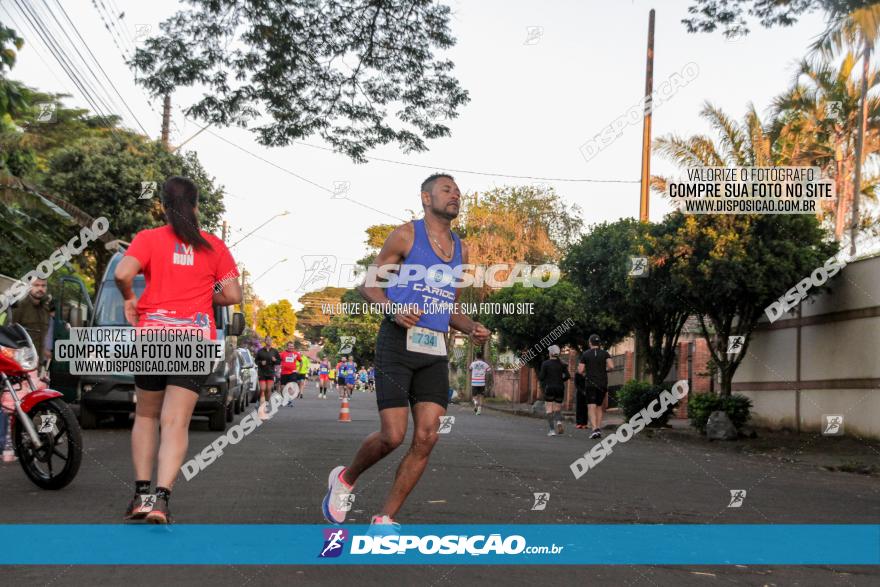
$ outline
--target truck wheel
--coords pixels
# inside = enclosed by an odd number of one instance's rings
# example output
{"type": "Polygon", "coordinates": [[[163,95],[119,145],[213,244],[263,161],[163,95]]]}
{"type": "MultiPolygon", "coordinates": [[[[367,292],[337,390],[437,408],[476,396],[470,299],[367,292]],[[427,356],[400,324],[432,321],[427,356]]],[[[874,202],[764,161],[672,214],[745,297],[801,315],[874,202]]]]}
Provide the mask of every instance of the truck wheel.
{"type": "Polygon", "coordinates": [[[79,417],[79,421],[81,429],[93,429],[97,427],[97,417],[96,413],[88,409],[82,402],[80,405],[79,417]]]}
{"type": "Polygon", "coordinates": [[[225,406],[221,404],[209,417],[209,430],[214,431],[224,431],[226,428],[226,410],[225,406]]]}

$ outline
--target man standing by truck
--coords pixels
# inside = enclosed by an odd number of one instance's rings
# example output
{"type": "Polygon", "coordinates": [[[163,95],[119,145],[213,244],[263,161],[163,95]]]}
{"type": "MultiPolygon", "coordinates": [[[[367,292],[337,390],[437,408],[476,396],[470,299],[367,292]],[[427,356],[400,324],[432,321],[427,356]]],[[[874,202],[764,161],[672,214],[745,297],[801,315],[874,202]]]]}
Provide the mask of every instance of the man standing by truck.
{"type": "Polygon", "coordinates": [[[8,324],[20,324],[28,332],[37,351],[41,363],[45,363],[51,356],[52,348],[52,333],[50,325],[52,309],[52,302],[51,297],[47,292],[47,283],[45,279],[36,278],[32,282],[27,296],[11,306],[8,324]]]}

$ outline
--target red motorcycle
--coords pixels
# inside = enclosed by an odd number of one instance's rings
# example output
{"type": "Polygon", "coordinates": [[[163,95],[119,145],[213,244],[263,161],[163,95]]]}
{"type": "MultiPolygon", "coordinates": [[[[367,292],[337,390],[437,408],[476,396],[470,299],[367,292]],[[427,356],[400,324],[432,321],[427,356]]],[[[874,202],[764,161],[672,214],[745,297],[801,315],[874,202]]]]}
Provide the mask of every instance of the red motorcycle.
{"type": "MultiPolygon", "coordinates": [[[[13,414],[11,433],[14,450],[28,478],[41,489],[61,489],[73,480],[79,469],[82,457],[82,440],[81,431],[76,417],[59,392],[46,388],[37,388],[34,373],[38,365],[37,352],[27,331],[19,325],[0,327],[0,393],[2,397],[0,417],[6,418],[13,414]]],[[[6,440],[0,438],[0,445],[6,440]]]]}

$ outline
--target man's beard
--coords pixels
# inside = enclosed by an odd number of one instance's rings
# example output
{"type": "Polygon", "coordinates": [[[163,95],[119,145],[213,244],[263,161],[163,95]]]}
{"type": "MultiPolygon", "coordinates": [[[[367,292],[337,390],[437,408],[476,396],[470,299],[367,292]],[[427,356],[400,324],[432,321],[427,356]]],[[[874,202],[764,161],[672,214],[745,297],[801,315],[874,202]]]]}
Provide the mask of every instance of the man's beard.
{"type": "Polygon", "coordinates": [[[438,216],[445,219],[451,221],[457,218],[459,211],[457,210],[453,212],[449,210],[448,204],[446,208],[440,208],[436,206],[432,206],[432,211],[438,216]]]}

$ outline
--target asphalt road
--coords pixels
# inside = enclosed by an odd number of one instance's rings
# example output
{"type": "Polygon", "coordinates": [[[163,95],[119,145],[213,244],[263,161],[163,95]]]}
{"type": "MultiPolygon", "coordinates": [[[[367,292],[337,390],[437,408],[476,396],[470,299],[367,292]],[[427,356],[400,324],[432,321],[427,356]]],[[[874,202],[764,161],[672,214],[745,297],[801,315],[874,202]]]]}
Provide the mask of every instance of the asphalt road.
{"type": "MultiPolygon", "coordinates": [[[[880,523],[880,485],[876,477],[840,472],[755,455],[735,454],[716,445],[678,441],[659,435],[640,434],[584,476],[575,480],[568,466],[595,442],[570,426],[564,436],[547,438],[544,421],[486,410],[478,417],[466,406],[451,406],[448,414],[456,417],[451,433],[441,436],[425,474],[397,518],[403,525],[440,523],[641,524],[670,523],[880,523]],[[550,492],[549,503],[545,511],[531,511],[534,492],[550,492]],[[748,490],[742,508],[729,508],[730,489],[748,490]]],[[[163,585],[282,585],[294,580],[303,585],[473,585],[495,580],[511,585],[596,583],[602,585],[871,585],[880,584],[880,569],[873,567],[694,566],[468,567],[434,566],[381,567],[235,566],[188,567],[80,566],[7,567],[0,569],[3,585],[163,585]]],[[[171,504],[177,523],[225,523],[324,524],[320,506],[329,469],[349,461],[362,438],[378,426],[374,395],[356,392],[352,402],[352,423],[337,423],[338,401],[316,399],[313,385],[294,408],[285,408],[190,481],[179,478],[171,504]]],[[[101,429],[85,431],[83,465],[75,482],[61,492],[44,492],[29,483],[17,464],[0,465],[0,522],[5,523],[118,523],[132,491],[128,428],[105,424],[101,429]]],[[[403,452],[403,447],[361,477],[349,521],[366,524],[380,506],[403,452]]],[[[202,420],[192,424],[189,452],[191,456],[218,437],[202,420]]]]}

